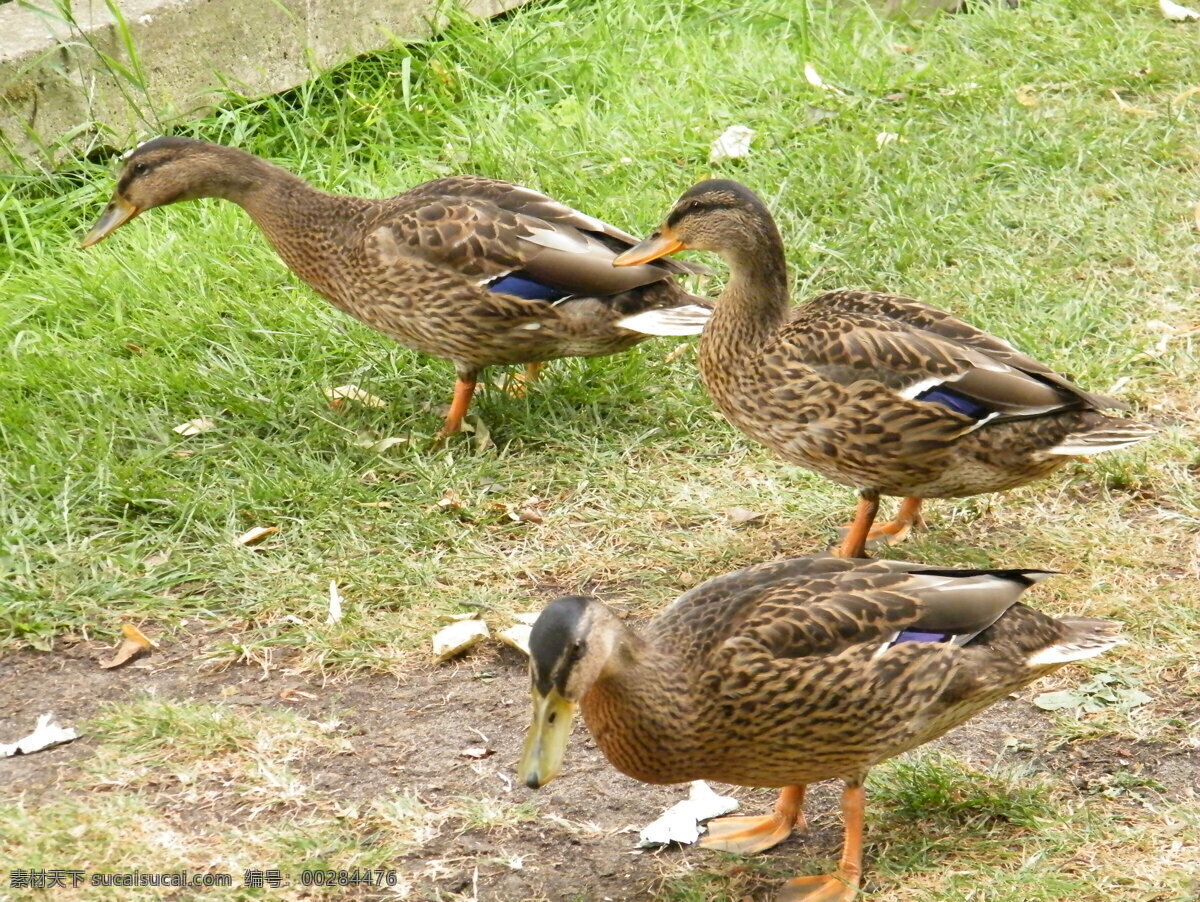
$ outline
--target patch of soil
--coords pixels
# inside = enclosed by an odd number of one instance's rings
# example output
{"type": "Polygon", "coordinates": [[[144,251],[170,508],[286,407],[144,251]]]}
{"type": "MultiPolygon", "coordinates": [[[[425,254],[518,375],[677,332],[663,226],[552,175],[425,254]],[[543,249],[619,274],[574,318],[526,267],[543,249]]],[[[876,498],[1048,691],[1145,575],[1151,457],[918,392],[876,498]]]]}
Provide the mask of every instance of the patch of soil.
{"type": "MultiPolygon", "coordinates": [[[[81,642],[51,654],[21,652],[0,661],[0,739],[10,741],[30,730],[38,715],[53,710],[61,724],[85,726],[84,736],[69,745],[0,763],[7,777],[0,792],[21,794],[32,804],[82,775],[81,766],[93,753],[98,740],[86,734],[86,721],[102,706],[152,691],[165,699],[202,700],[236,707],[248,716],[261,707],[296,708],[314,721],[339,720],[355,751],[294,761],[292,770],[317,794],[337,803],[367,802],[400,793],[417,796],[429,810],[460,804],[464,797],[497,800],[509,806],[533,800],[539,819],[501,828],[462,829],[461,823],[445,827],[420,850],[395,865],[417,888],[409,898],[516,902],[520,900],[641,900],[659,898],[665,879],[712,869],[730,875],[746,898],[766,898],[792,864],[835,860],[842,839],[835,784],[813,787],[808,805],[811,830],[764,857],[766,869],[741,869],[727,858],[693,848],[636,852],[636,831],[686,795],[686,787],[649,787],[613,771],[579,725],[560,778],[535,794],[515,781],[515,767],[528,717],[528,691],[524,658],[509,649],[479,651],[459,664],[415,672],[404,679],[376,676],[325,684],[277,670],[237,667],[214,673],[203,668],[196,653],[214,637],[198,633],[173,644],[171,650],[114,671],[99,670],[95,661],[109,649],[81,642]],[[466,749],[494,750],[483,759],[469,756],[466,749]]],[[[1010,698],[936,744],[969,765],[988,767],[1000,760],[1022,759],[1087,793],[1126,793],[1133,803],[1164,796],[1177,802],[1193,796],[1200,751],[1111,738],[1046,749],[1052,722],[1023,698],[1010,698]]],[[[716,790],[737,796],[748,814],[770,809],[774,792],[717,786],[716,790]]],[[[211,810],[198,820],[181,811],[170,815],[180,831],[211,831],[211,810]]],[[[229,819],[272,817],[271,812],[241,813],[231,797],[229,819]]],[[[160,808],[172,813],[170,793],[162,792],[160,808]]]]}

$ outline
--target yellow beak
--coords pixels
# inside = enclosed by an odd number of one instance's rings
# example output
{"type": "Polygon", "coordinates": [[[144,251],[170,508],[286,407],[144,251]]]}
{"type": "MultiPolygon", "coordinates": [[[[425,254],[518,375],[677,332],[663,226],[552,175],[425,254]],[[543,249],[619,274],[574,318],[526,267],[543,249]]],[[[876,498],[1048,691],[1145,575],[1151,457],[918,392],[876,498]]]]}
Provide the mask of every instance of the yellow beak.
{"type": "Polygon", "coordinates": [[[533,718],[525,740],[519,765],[519,778],[528,787],[537,789],[554,779],[560,771],[567,743],[569,739],[576,705],[564,698],[554,688],[545,696],[533,689],[533,718]]]}
{"type": "Polygon", "coordinates": [[[139,208],[120,197],[114,196],[105,209],[95,224],[81,242],[81,247],[86,248],[98,243],[122,225],[132,219],[141,212],[139,208]]]}
{"type": "Polygon", "coordinates": [[[685,248],[683,242],[673,237],[664,226],[662,229],[616,257],[613,261],[613,266],[629,266],[647,263],[685,248]]]}

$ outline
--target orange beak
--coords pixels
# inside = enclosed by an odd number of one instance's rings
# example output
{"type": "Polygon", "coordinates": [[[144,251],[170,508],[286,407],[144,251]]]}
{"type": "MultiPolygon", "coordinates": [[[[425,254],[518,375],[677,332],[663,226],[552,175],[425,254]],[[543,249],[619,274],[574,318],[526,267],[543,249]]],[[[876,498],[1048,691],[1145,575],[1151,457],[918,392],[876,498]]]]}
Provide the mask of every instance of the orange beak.
{"type": "Polygon", "coordinates": [[[132,219],[141,212],[139,208],[118,196],[114,196],[106,207],[98,220],[81,242],[81,247],[86,248],[98,243],[122,225],[132,219]]]}
{"type": "Polygon", "coordinates": [[[618,256],[613,261],[613,266],[629,266],[647,263],[676,252],[685,248],[684,243],[672,236],[667,227],[663,226],[660,230],[618,256]]]}

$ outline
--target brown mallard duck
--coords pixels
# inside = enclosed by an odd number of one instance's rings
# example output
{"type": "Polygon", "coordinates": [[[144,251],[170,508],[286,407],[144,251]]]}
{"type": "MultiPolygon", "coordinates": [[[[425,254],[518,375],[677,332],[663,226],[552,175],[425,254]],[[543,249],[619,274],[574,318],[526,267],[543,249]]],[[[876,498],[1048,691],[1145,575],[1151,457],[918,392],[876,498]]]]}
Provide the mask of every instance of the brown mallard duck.
{"type": "Polygon", "coordinates": [[[873,765],[934,739],[1010,693],[1070,662],[1096,656],[1118,642],[1113,624],[1096,620],[1048,617],[1018,601],[1024,590],[1050,574],[1034,570],[953,570],[895,561],[853,561],[827,555],[761,564],[713,579],[679,597],[637,634],[597,599],[572,596],[552,601],[535,621],[530,639],[533,716],[520,761],[520,779],[534,789],[558,775],[577,707],[599,747],[619,771],[648,783],[665,784],[707,779],[754,787],[783,787],[774,814],[711,821],[704,846],[747,854],[765,850],[804,826],[802,808],[806,784],[835,777],[843,781],[844,849],[836,873],[799,877],[788,882],[776,899],[810,902],[849,902],[855,895],[861,879],[866,774],[873,765]]]}
{"type": "Polygon", "coordinates": [[[858,511],[838,551],[845,557],[863,557],[868,539],[900,540],[919,519],[922,499],[966,496],[1008,490],[1054,472],[1072,458],[1125,448],[1152,435],[1151,426],[1105,415],[1099,410],[1126,406],[1111,397],[1087,392],[1002,340],[927,304],[906,297],[869,291],[834,291],[791,310],[783,243],[769,211],[754,193],[734,181],[711,180],[698,183],[679,199],[658,231],[616,259],[616,265],[642,265],[688,247],[721,254],[730,268],[730,279],[701,335],[698,358],[701,375],[711,397],[730,422],[786,459],[860,491],[858,511]],[[880,495],[902,496],[904,500],[894,521],[873,527],[880,495]]]}
{"type": "Polygon", "coordinates": [[[113,197],[81,244],[92,246],[148,208],[205,197],[225,198],[244,208],[291,270],[336,307],[410,348],[452,361],[457,373],[454,399],[441,434],[458,431],[482,368],[498,364],[529,364],[530,377],[543,361],[566,356],[600,356],[626,350],[649,336],[616,325],[621,318],[653,308],[683,308],[680,316],[707,316],[700,300],[684,291],[672,276],[704,269],[674,261],[636,266],[626,275],[611,265],[616,255],[637,241],[620,230],[530,189],[498,180],[467,176],[441,178],[385,200],[331,194],[315,189],[286,170],[239,149],[191,139],[160,137],[140,145],[127,155],[113,197]]]}

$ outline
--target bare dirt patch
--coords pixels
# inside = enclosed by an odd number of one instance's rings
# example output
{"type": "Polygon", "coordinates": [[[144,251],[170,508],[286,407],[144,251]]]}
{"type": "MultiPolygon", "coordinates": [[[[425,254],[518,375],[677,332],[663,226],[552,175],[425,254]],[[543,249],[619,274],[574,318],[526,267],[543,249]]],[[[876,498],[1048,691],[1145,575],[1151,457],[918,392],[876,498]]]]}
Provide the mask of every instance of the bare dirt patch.
{"type": "MultiPolygon", "coordinates": [[[[416,670],[401,678],[379,675],[327,683],[277,670],[241,666],[213,672],[194,654],[212,637],[197,632],[167,651],[117,671],[100,671],[95,662],[107,650],[96,643],[76,642],[53,654],[18,652],[0,663],[0,687],[6,702],[0,713],[0,738],[22,736],[40,713],[53,710],[61,722],[81,728],[82,738],[64,747],[4,761],[5,795],[20,794],[28,806],[75,788],[89,788],[88,765],[105,738],[88,731],[88,721],[107,704],[119,705],[147,692],[169,700],[196,700],[225,705],[251,720],[264,710],[288,708],[318,722],[339,721],[335,735],[348,739],[293,762],[311,805],[361,805],[402,795],[418,800],[427,811],[450,811],[419,847],[393,864],[411,887],[407,898],[499,900],[634,900],[659,898],[666,882],[714,869],[724,873],[721,894],[766,899],[778,877],[797,865],[835,857],[842,837],[833,784],[816,787],[809,804],[811,832],[788,841],[753,867],[740,868],[727,857],[695,849],[636,852],[636,831],[685,794],[684,787],[648,787],[614,772],[579,727],[562,777],[536,794],[516,783],[515,766],[528,715],[525,661],[514,650],[487,648],[454,665],[416,670]],[[463,812],[469,808],[483,812],[475,821],[463,812]]],[[[1002,761],[1021,761],[1061,779],[1063,789],[1137,806],[1193,799],[1200,752],[1180,746],[1109,738],[1066,744],[1051,739],[1053,721],[1023,698],[1010,698],[939,744],[969,766],[988,767],[1002,761]]],[[[179,792],[167,779],[142,787],[178,831],[211,832],[214,812],[226,823],[284,816],[307,807],[293,802],[265,810],[242,806],[232,789],[213,788],[224,803],[199,813],[174,803],[179,792]]],[[[719,787],[736,795],[750,812],[770,806],[772,792],[719,787]]],[[[1177,709],[1196,715],[1196,699],[1177,699],[1177,709]]],[[[380,892],[358,887],[354,896],[373,899],[380,892]]]]}

